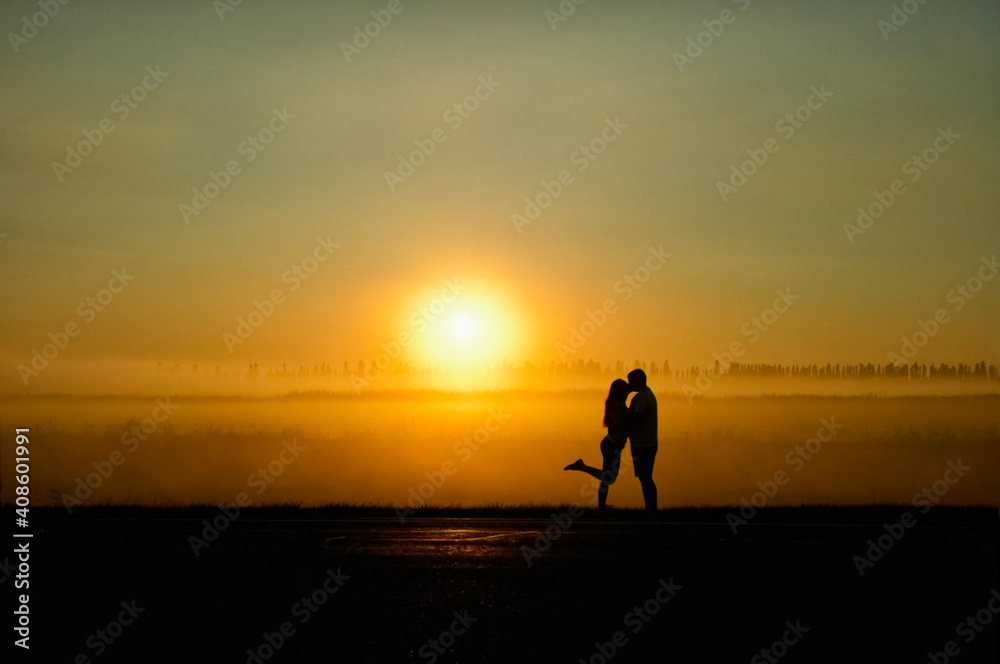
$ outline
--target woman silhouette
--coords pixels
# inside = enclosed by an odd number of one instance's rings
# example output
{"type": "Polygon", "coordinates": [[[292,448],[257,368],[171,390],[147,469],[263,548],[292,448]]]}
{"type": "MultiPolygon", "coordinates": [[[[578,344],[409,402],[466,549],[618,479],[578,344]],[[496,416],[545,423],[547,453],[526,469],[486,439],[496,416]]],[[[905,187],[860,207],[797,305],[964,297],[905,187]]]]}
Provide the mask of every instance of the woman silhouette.
{"type": "Polygon", "coordinates": [[[574,470],[588,473],[601,482],[598,493],[599,510],[605,508],[609,486],[615,482],[620,468],[621,453],[628,438],[628,428],[627,424],[629,412],[626,403],[626,399],[631,390],[627,381],[617,379],[612,382],[605,404],[603,426],[608,429],[608,433],[600,443],[600,448],[603,458],[603,465],[601,469],[589,466],[580,459],[566,466],[563,470],[574,470]]]}

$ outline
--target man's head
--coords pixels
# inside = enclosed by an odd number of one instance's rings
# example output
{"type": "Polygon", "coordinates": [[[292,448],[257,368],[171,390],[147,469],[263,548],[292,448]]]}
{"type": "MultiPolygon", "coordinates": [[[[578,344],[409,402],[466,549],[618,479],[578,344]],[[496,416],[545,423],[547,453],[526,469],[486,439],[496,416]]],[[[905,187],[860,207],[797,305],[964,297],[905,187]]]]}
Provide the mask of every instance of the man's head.
{"type": "Polygon", "coordinates": [[[645,388],[647,379],[645,372],[641,369],[636,369],[627,374],[628,383],[631,391],[637,392],[645,388]]]}

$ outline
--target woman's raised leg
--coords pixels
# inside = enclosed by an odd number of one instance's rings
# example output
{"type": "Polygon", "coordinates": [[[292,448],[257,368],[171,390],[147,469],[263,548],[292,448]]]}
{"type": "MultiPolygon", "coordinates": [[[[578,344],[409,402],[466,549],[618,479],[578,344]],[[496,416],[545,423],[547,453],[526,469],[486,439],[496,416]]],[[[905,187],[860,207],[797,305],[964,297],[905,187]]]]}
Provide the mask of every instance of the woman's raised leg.
{"type": "Polygon", "coordinates": [[[566,466],[563,470],[574,470],[588,473],[600,481],[602,478],[602,469],[589,466],[584,463],[582,459],[578,459],[578,460],[566,466]]]}

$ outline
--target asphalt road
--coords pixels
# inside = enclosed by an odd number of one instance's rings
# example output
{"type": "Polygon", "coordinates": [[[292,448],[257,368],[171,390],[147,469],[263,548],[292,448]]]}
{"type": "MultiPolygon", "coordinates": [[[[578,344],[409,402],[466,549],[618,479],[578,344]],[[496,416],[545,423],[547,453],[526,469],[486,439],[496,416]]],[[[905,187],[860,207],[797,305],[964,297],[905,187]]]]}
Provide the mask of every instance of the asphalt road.
{"type": "MultiPolygon", "coordinates": [[[[342,518],[336,519],[239,516],[209,540],[204,530],[219,511],[174,518],[90,518],[51,513],[39,526],[31,545],[32,661],[377,662],[769,662],[926,662],[952,640],[957,663],[997,662],[1000,617],[989,610],[991,592],[999,587],[1000,534],[996,513],[953,513],[888,532],[900,510],[829,512],[811,519],[808,510],[752,520],[734,533],[718,509],[674,519],[664,511],[654,523],[623,514],[611,519],[562,513],[550,518],[342,518]],[[981,618],[958,632],[962,620],[981,618]]],[[[13,595],[10,577],[2,585],[13,595]]]]}

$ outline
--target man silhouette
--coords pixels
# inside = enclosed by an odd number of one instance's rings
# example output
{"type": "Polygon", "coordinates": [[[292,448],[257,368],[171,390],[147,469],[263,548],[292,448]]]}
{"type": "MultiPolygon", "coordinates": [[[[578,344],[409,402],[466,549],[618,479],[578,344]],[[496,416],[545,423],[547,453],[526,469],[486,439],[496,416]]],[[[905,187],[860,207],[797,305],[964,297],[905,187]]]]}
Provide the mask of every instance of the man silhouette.
{"type": "Polygon", "coordinates": [[[629,405],[629,433],[635,475],[640,481],[647,512],[655,513],[657,506],[657,490],[652,476],[655,457],[658,450],[658,430],[657,403],[654,395],[646,383],[647,379],[645,372],[637,368],[627,375],[630,390],[636,392],[629,405]]]}

